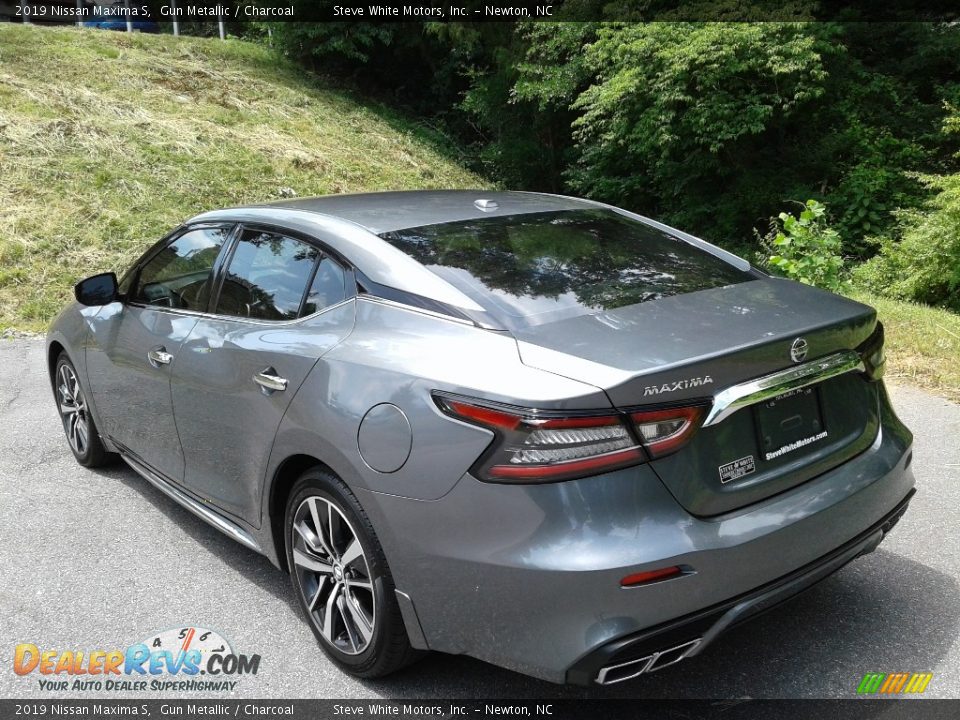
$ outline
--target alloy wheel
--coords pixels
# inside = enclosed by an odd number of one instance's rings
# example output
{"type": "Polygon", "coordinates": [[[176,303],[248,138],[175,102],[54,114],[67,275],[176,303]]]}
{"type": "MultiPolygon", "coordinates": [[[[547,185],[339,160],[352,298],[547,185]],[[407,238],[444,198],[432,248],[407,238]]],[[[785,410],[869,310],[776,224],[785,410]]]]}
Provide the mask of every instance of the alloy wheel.
{"type": "Polygon", "coordinates": [[[368,647],[372,639],[376,621],[376,601],[369,563],[353,526],[334,503],[321,496],[311,496],[302,501],[295,512],[292,527],[292,555],[299,587],[310,618],[326,641],[337,650],[348,655],[358,655],[368,647]]]}
{"type": "Polygon", "coordinates": [[[57,382],[58,402],[59,409],[69,444],[77,455],[84,455],[89,445],[89,421],[86,400],[76,375],[72,367],[66,363],[59,366],[57,382]]]}

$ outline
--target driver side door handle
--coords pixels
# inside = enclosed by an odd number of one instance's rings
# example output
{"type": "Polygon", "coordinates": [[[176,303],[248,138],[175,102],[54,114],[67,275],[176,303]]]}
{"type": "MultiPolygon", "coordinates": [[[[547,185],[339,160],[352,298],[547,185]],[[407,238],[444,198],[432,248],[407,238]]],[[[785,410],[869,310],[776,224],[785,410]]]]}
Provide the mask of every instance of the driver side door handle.
{"type": "Polygon", "coordinates": [[[278,391],[286,391],[288,380],[278,375],[274,368],[269,367],[253,376],[253,380],[260,385],[264,393],[267,394],[278,391]]]}
{"type": "Polygon", "coordinates": [[[171,353],[168,353],[164,347],[160,346],[152,349],[147,353],[147,358],[151,365],[158,368],[162,365],[169,365],[172,361],[174,357],[171,353]]]}

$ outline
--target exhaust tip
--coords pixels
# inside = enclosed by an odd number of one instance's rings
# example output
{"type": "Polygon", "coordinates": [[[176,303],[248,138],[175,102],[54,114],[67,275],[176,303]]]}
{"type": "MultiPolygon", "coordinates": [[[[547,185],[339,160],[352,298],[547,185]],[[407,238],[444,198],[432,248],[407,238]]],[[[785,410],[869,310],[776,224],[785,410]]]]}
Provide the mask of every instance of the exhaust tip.
{"type": "Polygon", "coordinates": [[[621,663],[604,667],[599,672],[596,678],[597,683],[603,685],[609,685],[636,678],[643,674],[653,672],[677,663],[684,659],[702,643],[702,637],[646,656],[621,663]]]}

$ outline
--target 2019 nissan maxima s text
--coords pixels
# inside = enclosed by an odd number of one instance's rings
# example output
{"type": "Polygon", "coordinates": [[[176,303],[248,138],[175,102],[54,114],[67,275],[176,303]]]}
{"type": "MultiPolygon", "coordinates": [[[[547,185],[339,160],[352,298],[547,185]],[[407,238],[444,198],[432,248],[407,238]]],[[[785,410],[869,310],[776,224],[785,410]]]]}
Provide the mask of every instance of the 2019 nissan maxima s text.
{"type": "Polygon", "coordinates": [[[371,678],[394,671],[426,649],[468,655],[554,682],[610,684],[698,655],[725,629],[801,591],[878,544],[904,511],[913,491],[910,433],[895,416],[880,378],[884,369],[883,330],[871,308],[821,290],[769,277],[735,256],[660,223],[595,202],[539,194],[450,191],[333,196],[214,211],[193,218],[154,245],[118,282],[112,273],[84,280],[48,334],[49,373],[69,444],[79,463],[95,467],[117,454],[148,481],[193,512],[289,572],[307,620],[326,654],[352,674],[371,678]]]}

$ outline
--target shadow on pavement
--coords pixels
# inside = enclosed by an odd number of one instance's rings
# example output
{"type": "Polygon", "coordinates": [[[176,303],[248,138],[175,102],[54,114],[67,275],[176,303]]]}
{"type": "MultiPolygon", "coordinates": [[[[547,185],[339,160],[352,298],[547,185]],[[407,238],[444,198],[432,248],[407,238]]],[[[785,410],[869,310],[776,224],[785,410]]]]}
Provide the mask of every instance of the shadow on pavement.
{"type": "Polygon", "coordinates": [[[229,538],[162,493],[121,461],[115,466],[92,470],[98,474],[116,479],[124,485],[134,489],[161,513],[179,527],[185,533],[249,580],[287,604],[299,614],[300,610],[290,584],[288,575],[278,569],[265,557],[229,538]]]}

